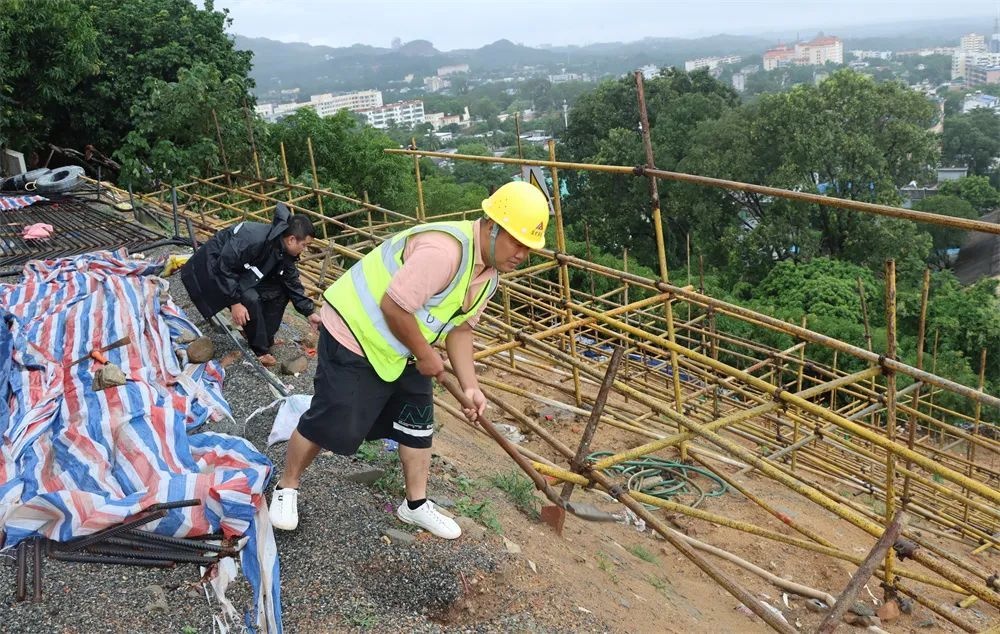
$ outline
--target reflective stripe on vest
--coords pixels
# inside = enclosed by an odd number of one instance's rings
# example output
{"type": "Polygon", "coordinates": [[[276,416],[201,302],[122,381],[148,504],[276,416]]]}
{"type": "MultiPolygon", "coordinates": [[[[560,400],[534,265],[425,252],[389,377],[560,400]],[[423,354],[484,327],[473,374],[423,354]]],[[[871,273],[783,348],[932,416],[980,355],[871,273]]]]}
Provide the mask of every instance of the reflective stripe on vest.
{"type": "Polygon", "coordinates": [[[391,333],[380,307],[380,302],[393,277],[402,267],[403,252],[409,237],[428,231],[438,231],[452,236],[461,245],[461,260],[455,275],[446,288],[433,296],[413,314],[425,341],[432,344],[477,313],[481,306],[488,301],[497,288],[498,280],[496,274],[485,284],[482,291],[466,312],[462,309],[472,278],[474,263],[473,222],[453,222],[422,225],[396,235],[383,243],[364,257],[324,292],[324,299],[335,308],[350,328],[372,366],[383,380],[393,381],[401,374],[411,351],[391,333]]]}

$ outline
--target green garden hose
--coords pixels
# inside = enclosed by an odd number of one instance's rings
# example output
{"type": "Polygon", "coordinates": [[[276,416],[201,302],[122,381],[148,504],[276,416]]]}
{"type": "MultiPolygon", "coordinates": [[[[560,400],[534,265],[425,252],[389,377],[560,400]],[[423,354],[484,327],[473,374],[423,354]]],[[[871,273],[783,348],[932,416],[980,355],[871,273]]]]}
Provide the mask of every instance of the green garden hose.
{"type": "MultiPolygon", "coordinates": [[[[707,469],[662,459],[646,457],[622,462],[602,471],[610,477],[626,478],[629,491],[637,491],[660,499],[684,498],[674,501],[696,508],[705,498],[722,496],[729,488],[723,480],[707,469]],[[709,481],[713,486],[706,488],[706,482],[699,483],[699,476],[709,481]]],[[[587,459],[593,462],[613,454],[610,452],[602,451],[590,454],[587,459]]],[[[657,507],[646,506],[652,510],[657,507]]]]}

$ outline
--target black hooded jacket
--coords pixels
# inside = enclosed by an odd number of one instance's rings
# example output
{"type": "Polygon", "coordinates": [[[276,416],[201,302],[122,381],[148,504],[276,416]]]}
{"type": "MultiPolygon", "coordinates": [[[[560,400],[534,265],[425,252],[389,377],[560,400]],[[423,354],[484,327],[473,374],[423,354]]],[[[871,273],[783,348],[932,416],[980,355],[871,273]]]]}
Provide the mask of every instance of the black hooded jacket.
{"type": "Polygon", "coordinates": [[[235,303],[251,304],[255,302],[272,300],[283,294],[287,295],[298,312],[306,316],[313,312],[315,303],[305,295],[296,265],[298,258],[287,253],[281,241],[282,233],[287,229],[290,212],[284,204],[279,203],[276,207],[272,223],[243,222],[220,231],[199,248],[181,270],[181,279],[198,311],[207,319],[235,303]]]}

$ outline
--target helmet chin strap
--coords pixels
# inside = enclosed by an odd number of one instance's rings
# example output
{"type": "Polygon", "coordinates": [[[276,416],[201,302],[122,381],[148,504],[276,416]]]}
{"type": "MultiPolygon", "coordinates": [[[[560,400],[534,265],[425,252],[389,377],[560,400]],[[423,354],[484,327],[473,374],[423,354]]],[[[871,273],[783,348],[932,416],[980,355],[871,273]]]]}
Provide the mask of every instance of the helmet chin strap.
{"type": "Polygon", "coordinates": [[[494,223],[490,232],[489,266],[496,268],[496,263],[495,248],[500,229],[499,225],[494,222],[494,223]]]}

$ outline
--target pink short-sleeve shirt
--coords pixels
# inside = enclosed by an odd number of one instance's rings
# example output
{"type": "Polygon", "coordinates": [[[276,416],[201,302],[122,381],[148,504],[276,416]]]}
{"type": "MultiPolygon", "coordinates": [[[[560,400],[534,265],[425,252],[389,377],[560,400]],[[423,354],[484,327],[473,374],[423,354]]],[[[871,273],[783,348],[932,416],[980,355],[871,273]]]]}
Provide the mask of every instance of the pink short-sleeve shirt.
{"type": "MultiPolygon", "coordinates": [[[[416,235],[407,240],[403,253],[403,266],[393,278],[386,292],[391,299],[407,312],[413,313],[424,305],[431,297],[444,290],[455,276],[461,263],[461,245],[452,237],[440,231],[428,231],[416,235]]],[[[342,318],[328,303],[323,303],[320,314],[324,327],[339,343],[356,354],[364,356],[361,347],[342,318]]],[[[478,243],[478,238],[481,220],[473,222],[474,248],[473,278],[462,308],[468,309],[496,270],[484,264],[478,243]]],[[[471,327],[475,327],[486,304],[467,321],[471,327]]]]}

